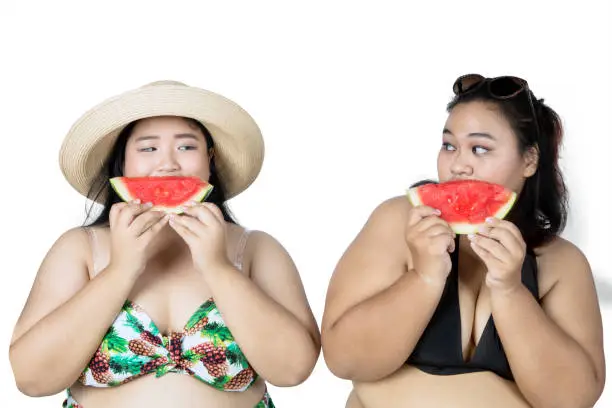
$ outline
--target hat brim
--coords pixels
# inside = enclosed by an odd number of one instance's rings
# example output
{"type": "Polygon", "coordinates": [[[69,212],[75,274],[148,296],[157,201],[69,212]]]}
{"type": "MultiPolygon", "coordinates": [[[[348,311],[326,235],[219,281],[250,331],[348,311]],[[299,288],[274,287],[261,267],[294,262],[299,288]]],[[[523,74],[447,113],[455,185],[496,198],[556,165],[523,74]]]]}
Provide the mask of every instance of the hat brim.
{"type": "MultiPolygon", "coordinates": [[[[61,146],[59,156],[60,167],[69,184],[81,194],[87,197],[92,184],[105,162],[121,130],[130,123],[137,120],[157,116],[177,116],[191,118],[200,122],[208,129],[215,144],[215,162],[219,178],[225,190],[227,199],[234,197],[251,185],[261,170],[264,154],[264,144],[260,129],[250,115],[234,102],[216,93],[175,82],[157,82],[127,92],[109,99],[94,107],[81,116],[68,132],[61,146]]],[[[96,201],[103,202],[103,197],[99,197],[96,201]]]]}

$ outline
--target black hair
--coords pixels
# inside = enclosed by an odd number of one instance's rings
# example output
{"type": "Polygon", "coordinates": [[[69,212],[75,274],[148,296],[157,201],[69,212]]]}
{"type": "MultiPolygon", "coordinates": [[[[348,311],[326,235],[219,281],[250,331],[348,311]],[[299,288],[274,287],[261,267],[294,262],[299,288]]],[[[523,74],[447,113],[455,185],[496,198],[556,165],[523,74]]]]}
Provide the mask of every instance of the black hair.
{"type": "MultiPolygon", "coordinates": [[[[98,216],[87,226],[108,225],[109,221],[110,209],[114,204],[122,201],[110,184],[109,180],[114,177],[123,176],[123,170],[125,162],[125,152],[128,140],[131,135],[134,128],[139,120],[130,123],[120,132],[103,166],[96,175],[92,184],[88,192],[87,197],[92,201],[92,205],[87,210],[87,219],[90,219],[93,209],[93,203],[101,196],[105,197],[102,210],[98,216]]],[[[227,206],[225,189],[218,175],[215,163],[215,155],[213,154],[210,163],[210,176],[208,182],[213,185],[213,190],[206,200],[218,206],[221,211],[226,222],[237,224],[237,222],[227,206]]],[[[188,118],[183,118],[198,129],[203,133],[208,149],[214,149],[214,141],[207,128],[200,122],[194,119],[188,118]]]]}
{"type": "Polygon", "coordinates": [[[490,94],[487,86],[482,86],[472,91],[456,95],[446,107],[449,113],[458,105],[475,101],[485,102],[495,107],[502,116],[507,120],[518,140],[519,153],[523,155],[534,148],[538,155],[538,165],[535,174],[527,178],[515,204],[506,218],[514,223],[519,228],[528,247],[536,248],[548,242],[563,231],[566,225],[568,209],[568,193],[559,164],[559,155],[563,134],[563,127],[559,115],[542,100],[537,100],[532,92],[527,88],[511,98],[497,99],[490,94]]]}

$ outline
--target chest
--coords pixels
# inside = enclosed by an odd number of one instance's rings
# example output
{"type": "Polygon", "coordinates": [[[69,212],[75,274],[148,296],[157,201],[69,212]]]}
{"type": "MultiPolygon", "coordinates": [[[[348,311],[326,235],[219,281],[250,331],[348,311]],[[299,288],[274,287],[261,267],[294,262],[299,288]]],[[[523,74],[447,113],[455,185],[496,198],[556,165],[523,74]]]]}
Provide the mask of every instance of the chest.
{"type": "Polygon", "coordinates": [[[197,309],[208,299],[212,297],[212,293],[202,276],[194,268],[189,258],[186,262],[181,262],[163,269],[149,268],[135,284],[127,299],[143,308],[154,323],[162,334],[181,331],[197,309]]]}
{"type": "MultiPolygon", "coordinates": [[[[161,333],[179,332],[184,329],[185,325],[202,304],[212,297],[212,292],[203,276],[195,269],[190,251],[188,246],[175,240],[173,245],[164,246],[160,245],[148,262],[145,270],[133,285],[126,299],[145,310],[147,315],[155,324],[161,333]]],[[[227,256],[240,273],[248,274],[249,256],[246,250],[246,235],[241,228],[228,228],[226,243],[227,256]]],[[[90,274],[92,278],[104,268],[111,261],[110,240],[109,229],[97,231],[95,243],[92,247],[90,274]]]]}
{"type": "Polygon", "coordinates": [[[456,289],[457,293],[459,313],[459,322],[461,342],[461,348],[464,360],[468,360],[472,357],[488,323],[491,315],[490,296],[489,290],[485,283],[486,272],[486,268],[482,263],[467,257],[462,257],[458,263],[458,276],[456,289]]]}

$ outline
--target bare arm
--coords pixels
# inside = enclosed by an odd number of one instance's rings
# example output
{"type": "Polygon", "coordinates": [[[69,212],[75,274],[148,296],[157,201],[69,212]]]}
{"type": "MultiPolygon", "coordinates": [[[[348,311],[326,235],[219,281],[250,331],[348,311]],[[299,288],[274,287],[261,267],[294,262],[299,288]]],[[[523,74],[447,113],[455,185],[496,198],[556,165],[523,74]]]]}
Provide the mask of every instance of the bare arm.
{"type": "Polygon", "coordinates": [[[24,309],[16,325],[10,347],[10,359],[18,388],[25,394],[31,396],[44,396],[56,394],[74,383],[95,352],[102,338],[128,295],[133,283],[121,275],[121,271],[109,269],[104,270],[93,280],[89,280],[86,255],[90,253],[87,234],[83,229],[73,229],[62,235],[52,247],[43,261],[24,309]]]}
{"type": "Polygon", "coordinates": [[[405,237],[408,214],[411,206],[404,196],[385,201],[373,213],[364,227],[342,257],[332,277],[328,292],[322,326],[322,341],[325,360],[331,371],[338,377],[358,381],[374,381],[389,375],[403,365],[411,353],[436,309],[444,287],[444,281],[433,281],[424,279],[422,274],[415,271],[405,237]]]}
{"type": "Polygon", "coordinates": [[[249,268],[251,279],[244,273],[229,265],[206,273],[208,284],[229,328],[255,370],[274,386],[292,386],[303,382],[312,372],[320,352],[319,329],[310,308],[297,270],[289,255],[275,239],[263,232],[252,232],[247,251],[252,254],[249,268]]]}
{"type": "Polygon", "coordinates": [[[493,317],[517,384],[530,403],[536,408],[561,407],[573,408],[592,407],[602,394],[605,380],[605,364],[603,348],[602,322],[593,279],[588,262],[579,250],[567,241],[558,239],[545,249],[538,259],[540,274],[554,273],[559,277],[557,282],[543,298],[541,307],[525,287],[506,294],[491,293],[493,317]]]}
{"type": "Polygon", "coordinates": [[[111,209],[110,217],[113,234],[112,265],[99,273],[93,280],[89,280],[87,260],[91,251],[87,234],[83,229],[73,229],[63,234],[51,248],[40,267],[28,300],[16,326],[10,348],[10,358],[18,388],[26,395],[42,396],[55,394],[74,383],[95,352],[101,340],[122,306],[138,276],[142,273],[150,253],[149,244],[164,226],[167,218],[162,218],[163,214],[149,211],[150,206],[137,204],[117,203],[111,209]]]}

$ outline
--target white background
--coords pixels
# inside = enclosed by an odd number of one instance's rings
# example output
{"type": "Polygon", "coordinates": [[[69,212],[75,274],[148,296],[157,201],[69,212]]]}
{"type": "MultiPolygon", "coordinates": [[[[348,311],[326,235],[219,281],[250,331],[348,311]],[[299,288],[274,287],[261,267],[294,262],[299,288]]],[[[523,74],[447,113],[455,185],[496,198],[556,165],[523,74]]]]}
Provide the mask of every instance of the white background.
{"type": "MultiPolygon", "coordinates": [[[[0,121],[3,183],[1,206],[3,228],[0,271],[3,275],[0,320],[0,406],[59,407],[64,395],[36,399],[21,395],[16,389],[7,356],[10,336],[42,257],[61,232],[83,222],[85,200],[68,186],[58,168],[58,149],[65,133],[80,114],[107,97],[158,79],[174,79],[219,92],[241,104],[259,122],[266,140],[267,155],[263,171],[253,187],[230,203],[242,224],[271,233],[287,247],[299,267],[315,315],[320,323],[328,281],[338,258],[374,207],[382,200],[402,193],[411,182],[424,177],[435,177],[435,161],[453,80],[460,74],[476,72],[491,76],[509,74],[526,77],[535,93],[561,114],[566,126],[563,165],[573,201],[566,236],[586,253],[598,280],[609,354],[612,349],[612,321],[610,249],[609,187],[612,173],[610,127],[612,79],[612,10],[609,1],[417,2],[377,2],[200,1],[186,2],[121,1],[87,2],[4,0],[0,3],[0,121]]],[[[343,407],[350,384],[331,376],[321,357],[313,375],[300,387],[270,390],[278,407],[343,407]]],[[[612,386],[608,386],[597,407],[612,406],[612,386]]]]}

